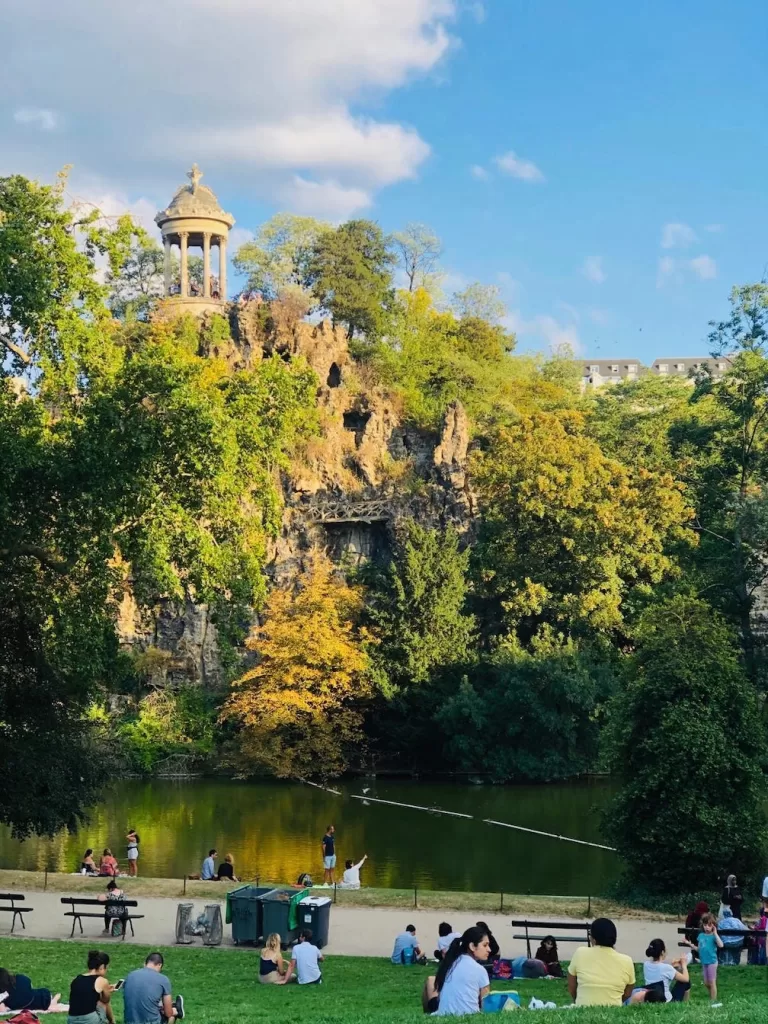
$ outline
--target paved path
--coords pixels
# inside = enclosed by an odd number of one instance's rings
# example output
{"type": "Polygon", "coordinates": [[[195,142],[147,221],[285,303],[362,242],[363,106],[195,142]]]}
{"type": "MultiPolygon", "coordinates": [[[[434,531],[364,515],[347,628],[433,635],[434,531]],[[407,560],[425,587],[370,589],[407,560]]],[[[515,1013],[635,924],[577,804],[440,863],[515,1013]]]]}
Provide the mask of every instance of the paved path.
{"type": "MultiPolygon", "coordinates": [[[[332,906],[330,940],[326,951],[329,955],[390,956],[394,936],[412,922],[417,927],[417,935],[430,955],[436,944],[438,924],[447,919],[459,933],[477,921],[479,914],[439,910],[411,910],[332,906]]],[[[136,937],[126,937],[126,943],[134,942],[144,948],[173,945],[177,904],[181,899],[138,897],[138,912],[144,914],[143,920],[135,922],[136,937]]],[[[27,892],[27,902],[35,910],[26,916],[26,932],[17,925],[14,937],[68,939],[73,919],[65,917],[60,893],[27,892]]],[[[670,952],[677,951],[677,923],[616,919],[619,936],[617,947],[638,962],[642,960],[649,940],[661,936],[670,952]]],[[[500,943],[502,955],[510,957],[526,953],[524,942],[513,940],[509,914],[486,914],[484,918],[500,943]]],[[[83,920],[84,940],[93,945],[106,947],[118,940],[102,937],[102,921],[92,918],[83,920]]],[[[3,914],[0,920],[0,936],[8,936],[11,916],[3,914]]],[[[565,960],[576,945],[561,944],[560,953],[565,960]]],[[[233,947],[230,926],[225,926],[224,946],[233,947]]],[[[194,901],[197,910],[202,911],[205,902],[199,898],[194,901]]]]}

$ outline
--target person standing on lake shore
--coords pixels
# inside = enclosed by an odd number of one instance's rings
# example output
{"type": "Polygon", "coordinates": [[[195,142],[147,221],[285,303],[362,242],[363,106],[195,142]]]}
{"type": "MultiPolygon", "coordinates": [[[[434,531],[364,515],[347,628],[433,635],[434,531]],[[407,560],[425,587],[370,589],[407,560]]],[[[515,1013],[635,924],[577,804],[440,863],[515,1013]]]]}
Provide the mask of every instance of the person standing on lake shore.
{"type": "Polygon", "coordinates": [[[331,823],[327,828],[321,842],[323,854],[324,880],[324,885],[328,886],[334,884],[334,871],[336,864],[335,841],[335,826],[331,823]]]}

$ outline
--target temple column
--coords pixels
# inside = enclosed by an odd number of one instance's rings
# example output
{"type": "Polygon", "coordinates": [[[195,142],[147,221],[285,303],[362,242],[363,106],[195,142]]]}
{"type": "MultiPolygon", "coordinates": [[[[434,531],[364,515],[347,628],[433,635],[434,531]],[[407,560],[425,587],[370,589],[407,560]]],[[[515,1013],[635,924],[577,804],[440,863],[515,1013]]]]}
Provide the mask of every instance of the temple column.
{"type": "Polygon", "coordinates": [[[180,232],[180,266],[181,296],[187,298],[189,293],[188,284],[188,263],[187,252],[188,232],[180,232]]]}
{"type": "Polygon", "coordinates": [[[203,286],[203,295],[206,299],[211,297],[210,282],[211,271],[210,270],[210,239],[211,237],[209,232],[203,232],[203,250],[204,266],[203,275],[204,279],[203,286]]]}
{"type": "Polygon", "coordinates": [[[164,240],[164,247],[165,251],[164,260],[164,292],[165,296],[170,296],[171,280],[171,243],[170,239],[167,235],[164,240]]]}
{"type": "Polygon", "coordinates": [[[226,237],[220,235],[219,244],[219,285],[220,299],[226,302],[227,292],[227,242],[226,237]]]}

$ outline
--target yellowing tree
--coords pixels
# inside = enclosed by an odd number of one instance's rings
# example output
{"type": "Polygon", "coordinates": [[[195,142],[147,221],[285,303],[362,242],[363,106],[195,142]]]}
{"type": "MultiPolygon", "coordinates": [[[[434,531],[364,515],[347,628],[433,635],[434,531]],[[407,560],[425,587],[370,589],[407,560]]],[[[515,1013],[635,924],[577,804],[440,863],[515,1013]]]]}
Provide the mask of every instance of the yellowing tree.
{"type": "Polygon", "coordinates": [[[327,776],[339,775],[346,767],[349,750],[362,741],[362,704],[370,694],[369,663],[364,649],[367,633],[355,625],[362,606],[362,594],[335,575],[330,559],[316,550],[291,589],[275,588],[266,602],[264,625],[258,626],[245,645],[259,657],[257,665],[233,683],[233,692],[224,708],[223,717],[240,725],[239,743],[245,772],[269,771],[279,777],[327,776]]]}

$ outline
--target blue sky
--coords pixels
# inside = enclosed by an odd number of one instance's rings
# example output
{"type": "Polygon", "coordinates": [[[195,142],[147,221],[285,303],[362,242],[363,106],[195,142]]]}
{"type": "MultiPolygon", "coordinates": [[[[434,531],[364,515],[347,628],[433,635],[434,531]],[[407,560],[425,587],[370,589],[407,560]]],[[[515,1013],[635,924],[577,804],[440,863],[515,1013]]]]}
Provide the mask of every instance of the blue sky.
{"type": "Polygon", "coordinates": [[[73,163],[72,191],[113,211],[124,206],[149,221],[196,157],[224,205],[236,215],[241,234],[280,208],[331,216],[370,215],[391,231],[414,219],[431,225],[444,239],[448,285],[478,280],[501,285],[524,349],[571,340],[586,356],[652,358],[705,351],[708,320],[725,314],[730,286],[762,278],[768,258],[767,4],[753,0],[648,0],[643,5],[587,0],[285,0],[278,9],[266,0],[191,0],[183,9],[165,0],[106,12],[96,0],[73,0],[62,13],[46,0],[8,0],[0,14],[0,32],[10,40],[13,56],[0,71],[0,115],[7,144],[0,153],[0,173],[14,171],[48,177],[63,163],[73,163]],[[209,54],[202,74],[189,55],[202,48],[209,54]]]}

